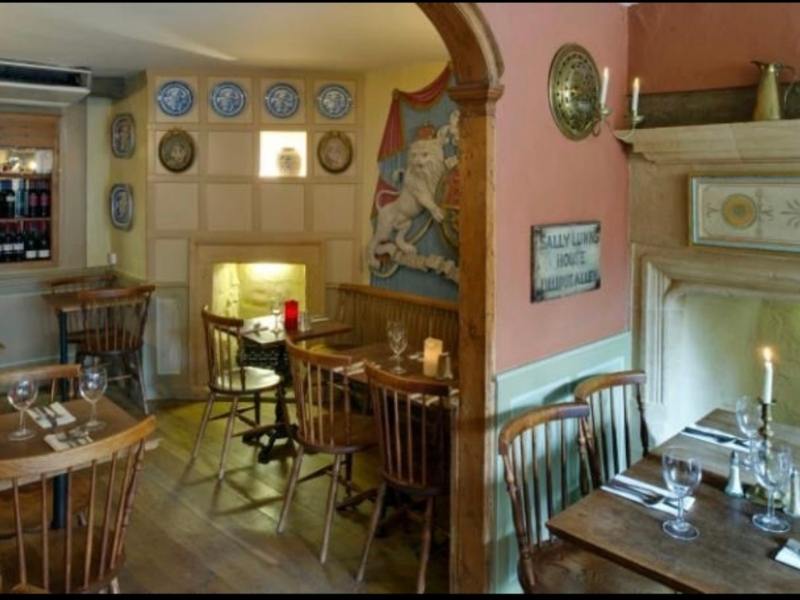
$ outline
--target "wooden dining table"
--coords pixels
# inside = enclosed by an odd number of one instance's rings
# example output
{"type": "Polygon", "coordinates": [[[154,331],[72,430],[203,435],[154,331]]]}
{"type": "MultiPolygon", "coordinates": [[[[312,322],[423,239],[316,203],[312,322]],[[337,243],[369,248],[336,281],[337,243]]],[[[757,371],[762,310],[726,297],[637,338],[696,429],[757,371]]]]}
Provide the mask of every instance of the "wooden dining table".
{"type": "MultiPolygon", "coordinates": [[[[791,520],[792,530],[784,534],[769,533],[756,528],[751,521],[752,515],[766,510],[765,506],[755,504],[744,498],[729,497],[724,491],[729,470],[730,450],[679,433],[658,446],[623,474],[662,487],[661,455],[666,449],[678,446],[689,449],[701,462],[703,471],[701,484],[694,493],[695,503],[686,513],[687,519],[700,530],[699,538],[689,541],[676,540],[662,532],[661,523],[670,516],[600,489],[596,490],[549,520],[546,525],[552,534],[682,592],[707,593],[787,593],[800,591],[800,571],[776,561],[773,557],[789,538],[800,539],[800,519],[791,520]]],[[[700,425],[738,435],[734,412],[716,409],[700,421],[700,425]]],[[[800,460],[800,428],[773,423],[774,438],[791,446],[795,460],[800,460]]],[[[742,469],[742,478],[745,483],[753,483],[752,475],[742,469]]]]}

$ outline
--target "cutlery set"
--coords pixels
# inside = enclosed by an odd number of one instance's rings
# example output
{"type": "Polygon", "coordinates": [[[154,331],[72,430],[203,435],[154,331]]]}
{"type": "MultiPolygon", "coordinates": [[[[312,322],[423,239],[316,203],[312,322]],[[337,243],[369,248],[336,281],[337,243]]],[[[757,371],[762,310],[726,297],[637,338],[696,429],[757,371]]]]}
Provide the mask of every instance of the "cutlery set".
{"type": "Polygon", "coordinates": [[[673,508],[678,509],[678,502],[677,498],[669,497],[651,490],[616,480],[611,480],[604,485],[610,488],[616,489],[620,491],[634,495],[641,500],[643,504],[653,507],[663,503],[673,508]]]}
{"type": "Polygon", "coordinates": [[[746,442],[738,437],[714,433],[709,431],[698,429],[690,426],[683,429],[683,432],[691,435],[708,439],[723,444],[731,443],[745,450],[750,450],[746,442]]]}

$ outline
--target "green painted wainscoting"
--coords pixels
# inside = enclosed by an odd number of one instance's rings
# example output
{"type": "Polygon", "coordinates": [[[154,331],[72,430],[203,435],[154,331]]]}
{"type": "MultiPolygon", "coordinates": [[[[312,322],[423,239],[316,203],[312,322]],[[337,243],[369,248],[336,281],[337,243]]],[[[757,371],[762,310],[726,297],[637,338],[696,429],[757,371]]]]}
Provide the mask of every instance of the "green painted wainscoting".
{"type": "MultiPolygon", "coordinates": [[[[625,332],[528,365],[498,374],[496,378],[497,404],[495,431],[495,445],[500,429],[510,419],[534,407],[571,400],[575,386],[585,378],[600,373],[613,372],[630,368],[632,341],[631,332],[625,332]]],[[[495,545],[493,553],[493,591],[499,593],[521,592],[516,573],[517,557],[516,541],[511,512],[511,505],[505,487],[502,462],[498,455],[496,466],[495,507],[495,545]]],[[[577,486],[577,478],[570,477],[570,496],[574,493],[573,485],[577,486]]]]}

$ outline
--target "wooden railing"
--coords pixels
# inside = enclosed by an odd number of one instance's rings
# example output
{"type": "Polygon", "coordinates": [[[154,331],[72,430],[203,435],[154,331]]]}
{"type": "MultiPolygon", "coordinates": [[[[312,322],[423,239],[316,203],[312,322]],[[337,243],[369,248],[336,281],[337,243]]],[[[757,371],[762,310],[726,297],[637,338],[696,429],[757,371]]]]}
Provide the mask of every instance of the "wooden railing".
{"type": "Polygon", "coordinates": [[[457,303],[411,294],[398,292],[364,285],[350,284],[340,284],[336,290],[337,301],[333,314],[336,318],[353,326],[353,331],[337,340],[341,342],[360,345],[386,341],[386,323],[391,320],[399,320],[405,324],[409,341],[408,352],[422,350],[425,337],[434,337],[444,340],[444,350],[456,354],[458,346],[458,307],[457,303]]]}

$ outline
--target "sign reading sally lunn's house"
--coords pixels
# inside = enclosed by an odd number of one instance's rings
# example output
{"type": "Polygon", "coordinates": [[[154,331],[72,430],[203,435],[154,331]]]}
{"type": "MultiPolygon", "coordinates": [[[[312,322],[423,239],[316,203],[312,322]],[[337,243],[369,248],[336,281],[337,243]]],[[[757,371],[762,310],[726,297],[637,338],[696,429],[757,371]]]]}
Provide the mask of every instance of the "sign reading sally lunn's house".
{"type": "Polygon", "coordinates": [[[600,223],[596,221],[588,222],[531,226],[531,243],[532,257],[531,274],[532,278],[531,301],[538,302],[598,289],[601,283],[600,268],[600,223]]]}

